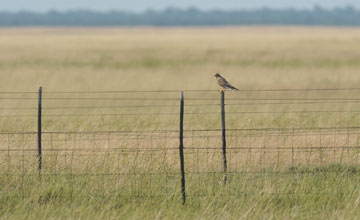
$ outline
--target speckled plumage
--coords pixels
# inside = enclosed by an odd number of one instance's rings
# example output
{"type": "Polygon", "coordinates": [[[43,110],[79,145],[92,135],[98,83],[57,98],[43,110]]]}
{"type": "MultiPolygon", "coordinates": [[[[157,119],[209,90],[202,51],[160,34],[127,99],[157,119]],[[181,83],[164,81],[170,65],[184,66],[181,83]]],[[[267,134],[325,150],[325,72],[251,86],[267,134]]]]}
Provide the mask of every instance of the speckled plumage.
{"type": "Polygon", "coordinates": [[[217,73],[214,75],[218,85],[223,89],[229,89],[238,91],[238,89],[233,86],[229,83],[228,83],[226,79],[221,76],[221,75],[217,73]]]}

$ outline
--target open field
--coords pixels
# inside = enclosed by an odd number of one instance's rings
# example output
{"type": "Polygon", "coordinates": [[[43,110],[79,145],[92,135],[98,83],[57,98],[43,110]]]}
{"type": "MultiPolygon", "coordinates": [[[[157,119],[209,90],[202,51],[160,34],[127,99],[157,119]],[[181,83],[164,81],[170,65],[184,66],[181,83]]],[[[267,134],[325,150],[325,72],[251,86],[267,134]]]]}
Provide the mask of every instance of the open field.
{"type": "Polygon", "coordinates": [[[360,214],[360,167],[359,163],[360,117],[359,73],[360,69],[360,29],[334,28],[277,27],[229,28],[198,28],[50,29],[0,29],[0,218],[19,219],[31,218],[116,219],[242,219],[356,219],[360,214]],[[228,164],[227,185],[223,182],[220,121],[220,97],[213,75],[216,71],[221,73],[241,92],[226,92],[228,164]],[[179,90],[185,90],[185,166],[188,198],[185,206],[181,204],[179,156],[178,152],[179,90]],[[38,174],[36,139],[38,86],[43,86],[43,165],[41,178],[38,174]],[[345,90],[310,90],[325,88],[353,88],[345,90]]]}
{"type": "MultiPolygon", "coordinates": [[[[45,91],[80,91],[157,90],[216,90],[217,86],[212,76],[213,72],[220,72],[233,84],[241,89],[315,88],[328,88],[357,87],[358,83],[360,29],[298,28],[245,28],[191,29],[6,29],[0,31],[1,50],[0,55],[0,87],[2,91],[36,91],[41,84],[45,91]]],[[[323,115],[316,114],[280,115],[236,115],[236,120],[229,120],[228,128],[353,126],[359,125],[358,114],[334,114],[323,115]]],[[[45,119],[45,130],[116,130],[133,129],[135,125],[122,118],[99,118],[95,119],[81,118],[71,118],[72,123],[62,120],[45,119]]],[[[358,91],[303,91],[299,92],[247,92],[227,94],[227,98],[242,98],[246,97],[265,98],[354,98],[358,91]]],[[[356,108],[357,103],[346,104],[326,103],[312,105],[293,105],[246,106],[235,106],[236,111],[245,111],[258,109],[266,110],[342,110],[356,108]]],[[[44,107],[101,105],[178,104],[176,100],[164,102],[124,101],[105,100],[101,101],[81,100],[44,100],[44,107]]],[[[178,99],[179,93],[151,94],[126,93],[128,94],[45,94],[44,97],[84,97],[171,98],[178,99]]],[[[34,130],[35,123],[26,119],[23,124],[5,120],[6,126],[1,127],[2,131],[34,130]]],[[[218,126],[218,119],[200,118],[206,123],[189,123],[195,121],[190,117],[186,117],[188,128],[213,128],[218,126]]],[[[147,128],[177,129],[177,124],[159,122],[149,123],[148,119],[137,118],[137,124],[145,123],[147,128]]],[[[0,100],[1,104],[9,107],[18,106],[21,101],[21,107],[36,107],[38,100],[0,100]]],[[[219,93],[213,92],[185,93],[185,99],[203,97],[218,99],[219,93]]],[[[53,109],[45,109],[44,114],[62,114],[65,110],[53,109]]],[[[17,110],[17,114],[36,114],[36,110],[17,110]]],[[[163,107],[164,112],[178,111],[177,107],[170,108],[163,107]]],[[[74,109],[67,109],[66,113],[84,113],[74,109]]],[[[187,108],[187,111],[207,110],[207,105],[201,109],[187,108]]],[[[20,95],[3,94],[3,97],[19,97],[20,95]]],[[[97,113],[102,109],[96,109],[85,113],[97,113]]],[[[128,112],[128,109],[119,109],[115,109],[119,112],[128,112]]],[[[27,97],[37,97],[37,94],[27,94],[27,97]]],[[[112,109],[106,109],[105,113],[113,113],[112,109]]],[[[1,110],[5,114],[14,112],[1,110]]],[[[228,111],[232,111],[232,106],[228,106],[228,111]]],[[[149,111],[159,111],[158,107],[149,111]]],[[[236,100],[231,103],[244,103],[236,100]]],[[[186,100],[187,105],[193,103],[186,100]]],[[[207,103],[220,103],[216,101],[207,103]]],[[[219,110],[215,105],[214,110],[219,110]]]]}

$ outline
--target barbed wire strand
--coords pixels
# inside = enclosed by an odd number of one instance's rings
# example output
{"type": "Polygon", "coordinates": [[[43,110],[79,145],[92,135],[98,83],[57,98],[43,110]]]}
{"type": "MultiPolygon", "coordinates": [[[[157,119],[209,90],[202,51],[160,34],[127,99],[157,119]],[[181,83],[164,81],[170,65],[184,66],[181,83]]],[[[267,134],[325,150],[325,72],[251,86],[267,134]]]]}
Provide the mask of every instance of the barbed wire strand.
{"type": "MultiPolygon", "coordinates": [[[[183,90],[115,90],[93,91],[45,91],[42,93],[57,94],[87,94],[116,93],[160,93],[195,92],[219,92],[219,90],[209,89],[198,89],[194,90],[190,89],[187,89],[183,90]]],[[[273,89],[241,89],[237,92],[278,92],[301,91],[347,91],[360,90],[360,88],[353,87],[351,88],[295,88],[273,89]]],[[[39,92],[31,91],[0,91],[0,94],[36,94],[39,92]]]]}
{"type": "MultiPolygon", "coordinates": [[[[87,117],[108,116],[152,116],[157,115],[155,116],[174,115],[179,115],[179,113],[177,112],[160,112],[158,113],[116,113],[94,114],[44,114],[41,116],[46,117],[87,117]]],[[[319,113],[360,113],[360,110],[355,111],[333,111],[329,110],[331,111],[249,111],[229,112],[225,113],[228,114],[280,114],[296,114],[319,113]]],[[[187,115],[218,115],[221,113],[219,112],[188,112],[183,114],[187,115]]],[[[9,117],[9,118],[14,117],[36,117],[39,115],[0,115],[0,117],[4,118],[9,117]]]]}

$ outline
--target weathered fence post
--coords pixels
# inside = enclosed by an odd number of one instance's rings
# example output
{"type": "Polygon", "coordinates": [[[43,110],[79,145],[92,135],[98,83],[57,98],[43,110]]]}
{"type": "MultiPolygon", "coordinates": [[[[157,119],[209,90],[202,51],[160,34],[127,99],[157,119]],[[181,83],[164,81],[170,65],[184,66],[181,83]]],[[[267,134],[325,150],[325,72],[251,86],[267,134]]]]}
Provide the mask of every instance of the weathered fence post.
{"type": "Polygon", "coordinates": [[[39,88],[38,99],[38,168],[39,174],[41,173],[42,165],[42,139],[41,141],[42,133],[42,87],[39,88]]]}
{"type": "Polygon", "coordinates": [[[221,113],[222,131],[222,144],[223,162],[224,180],[224,184],[226,184],[227,180],[227,174],[226,176],[227,168],[226,150],[226,134],[225,117],[225,94],[223,90],[221,92],[221,113]]]}
{"type": "Polygon", "coordinates": [[[184,205],[186,200],[185,183],[185,175],[184,160],[184,156],[183,147],[184,149],[183,140],[183,128],[184,110],[184,97],[183,92],[181,92],[180,99],[180,120],[179,139],[179,147],[180,159],[181,177],[181,190],[183,203],[184,205]]]}

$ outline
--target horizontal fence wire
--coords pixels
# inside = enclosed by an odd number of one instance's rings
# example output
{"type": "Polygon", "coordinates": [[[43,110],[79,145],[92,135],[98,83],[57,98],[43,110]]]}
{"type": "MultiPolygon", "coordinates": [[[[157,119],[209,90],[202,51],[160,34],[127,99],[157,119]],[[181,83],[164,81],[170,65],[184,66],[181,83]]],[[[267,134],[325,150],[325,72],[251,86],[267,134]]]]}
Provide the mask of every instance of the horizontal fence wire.
{"type": "MultiPolygon", "coordinates": [[[[180,113],[174,112],[161,112],[159,113],[131,113],[99,114],[44,114],[41,116],[46,117],[89,117],[110,116],[156,116],[173,115],[177,115],[180,113]]],[[[226,114],[230,115],[235,114],[300,114],[321,113],[360,113],[360,111],[277,111],[279,112],[273,111],[265,111],[261,112],[251,111],[244,111],[242,112],[227,112],[226,114]]],[[[218,115],[221,113],[217,112],[193,112],[189,113],[183,113],[186,115],[218,115]]],[[[6,118],[17,117],[37,117],[37,115],[0,115],[0,117],[6,118]]]]}
{"type": "MultiPolygon", "coordinates": [[[[114,98],[104,97],[100,98],[96,97],[75,97],[77,98],[71,97],[44,97],[43,100],[65,100],[69,101],[74,100],[79,101],[83,100],[102,101],[159,101],[179,101],[175,98],[142,98],[118,97],[114,98]]],[[[228,98],[225,100],[234,101],[308,101],[306,100],[313,101],[354,101],[359,102],[360,98],[326,98],[316,97],[314,98],[228,98]]],[[[0,100],[37,100],[37,98],[23,97],[0,97],[0,100]]],[[[188,98],[185,100],[194,101],[219,101],[215,98],[188,98]]]]}
{"type": "MultiPolygon", "coordinates": [[[[280,134],[292,134],[303,133],[307,132],[309,134],[322,132],[325,135],[327,131],[330,134],[335,131],[338,132],[343,132],[350,133],[354,132],[357,134],[360,130],[360,126],[334,126],[330,127],[277,127],[255,128],[233,128],[225,129],[229,132],[252,132],[253,136],[257,132],[261,134],[273,134],[270,132],[277,132],[280,134]]],[[[77,131],[73,130],[69,131],[43,131],[42,134],[105,134],[116,134],[114,133],[122,134],[126,134],[137,135],[135,134],[147,135],[162,134],[167,133],[178,134],[179,130],[175,129],[157,129],[153,130],[91,130],[77,131]]],[[[218,132],[222,129],[185,129],[183,130],[189,133],[202,132],[218,132]]],[[[23,132],[0,132],[0,134],[12,134],[16,135],[27,134],[36,134],[36,131],[27,131],[23,132]]]]}
{"type": "MultiPolygon", "coordinates": [[[[167,104],[160,104],[158,105],[132,105],[110,106],[55,106],[45,107],[42,109],[46,110],[46,109],[50,110],[67,109],[105,109],[128,108],[157,108],[174,107],[178,107],[178,105],[174,104],[171,105],[167,104]]],[[[322,104],[320,105],[327,104],[360,104],[360,102],[294,102],[280,102],[276,103],[270,102],[264,102],[260,103],[229,103],[224,105],[231,106],[254,105],[293,105],[316,104],[322,104]]],[[[30,107],[19,107],[1,108],[0,106],[0,110],[35,110],[38,108],[30,107]]],[[[187,104],[186,107],[198,107],[205,106],[203,107],[212,106],[220,106],[220,104],[208,103],[210,104],[187,104]]]]}
{"type": "MultiPolygon", "coordinates": [[[[121,90],[115,91],[117,90],[111,91],[44,91],[44,94],[48,93],[59,94],[66,94],[81,93],[79,94],[86,93],[140,93],[167,93],[174,92],[178,93],[183,91],[184,92],[218,92],[218,90],[198,90],[200,89],[193,90],[189,89],[191,90],[121,90]]],[[[283,89],[239,89],[238,92],[278,92],[299,91],[351,91],[355,90],[356,91],[360,90],[360,88],[287,88],[283,89]]],[[[0,94],[35,94],[38,92],[30,91],[0,91],[0,94]]]]}

